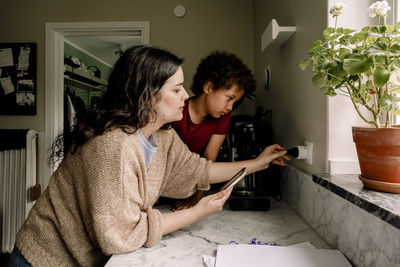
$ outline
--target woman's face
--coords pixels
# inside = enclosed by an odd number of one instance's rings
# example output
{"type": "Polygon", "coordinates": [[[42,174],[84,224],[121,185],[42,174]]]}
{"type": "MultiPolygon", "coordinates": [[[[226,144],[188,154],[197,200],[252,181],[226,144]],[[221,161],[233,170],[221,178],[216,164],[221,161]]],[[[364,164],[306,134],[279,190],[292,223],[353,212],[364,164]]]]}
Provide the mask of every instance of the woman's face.
{"type": "Polygon", "coordinates": [[[225,88],[213,89],[212,86],[205,88],[206,100],[206,105],[207,113],[211,116],[215,118],[219,118],[230,112],[233,108],[233,104],[241,98],[244,94],[244,90],[241,90],[238,85],[234,84],[230,89],[225,88]]]}
{"type": "Polygon", "coordinates": [[[160,91],[161,96],[160,101],[156,104],[155,108],[157,113],[157,119],[163,124],[175,121],[181,120],[183,116],[183,112],[184,102],[189,96],[183,86],[184,78],[183,72],[181,67],[179,67],[174,75],[169,78],[161,88],[160,91]]]}

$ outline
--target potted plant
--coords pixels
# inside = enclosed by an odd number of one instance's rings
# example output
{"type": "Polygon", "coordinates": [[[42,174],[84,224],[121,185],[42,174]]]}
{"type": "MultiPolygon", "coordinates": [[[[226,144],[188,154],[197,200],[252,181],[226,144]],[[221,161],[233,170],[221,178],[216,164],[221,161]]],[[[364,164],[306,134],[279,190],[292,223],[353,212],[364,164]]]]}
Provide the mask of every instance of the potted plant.
{"type": "Polygon", "coordinates": [[[393,25],[386,24],[387,12],[391,9],[387,1],[378,1],[371,5],[368,10],[370,17],[377,17],[377,25],[367,26],[358,31],[352,29],[336,27],[338,18],[345,6],[341,3],[336,4],[329,10],[335,21],[335,27],[328,27],[323,32],[324,41],[320,40],[313,42],[308,53],[308,58],[299,64],[302,70],[312,67],[314,74],[312,81],[315,86],[320,89],[322,93],[329,96],[342,95],[348,96],[352,102],[357,113],[369,126],[365,127],[352,127],[354,141],[356,145],[361,172],[360,178],[366,187],[383,191],[400,193],[400,127],[392,124],[393,115],[400,115],[399,107],[400,81],[400,23],[393,25]]]}

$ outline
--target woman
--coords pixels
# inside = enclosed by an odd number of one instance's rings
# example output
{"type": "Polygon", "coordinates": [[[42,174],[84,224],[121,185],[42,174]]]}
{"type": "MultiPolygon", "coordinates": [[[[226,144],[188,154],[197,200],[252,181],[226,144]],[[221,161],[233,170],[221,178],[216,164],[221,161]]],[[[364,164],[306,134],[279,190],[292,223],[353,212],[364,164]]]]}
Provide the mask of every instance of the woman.
{"type": "MultiPolygon", "coordinates": [[[[183,118],[179,121],[171,124],[183,141],[188,147],[190,151],[200,154],[208,160],[215,161],[227,134],[228,134],[232,109],[234,105],[238,106],[246,96],[250,98],[257,85],[251,71],[236,55],[223,51],[215,51],[210,54],[201,61],[196,70],[191,88],[194,96],[185,101],[185,106],[183,112],[183,118]]],[[[196,204],[203,195],[203,191],[199,190],[194,195],[187,199],[174,202],[172,206],[173,210],[178,210],[190,207],[196,204]]]]}
{"type": "Polygon", "coordinates": [[[256,159],[241,162],[214,164],[189,151],[174,131],[168,129],[168,123],[181,119],[184,102],[188,96],[183,86],[182,60],[167,51],[144,46],[136,46],[125,51],[115,65],[110,75],[107,90],[100,100],[72,130],[56,142],[53,156],[62,155],[64,147],[66,152],[58,168],[51,178],[47,188],[31,210],[27,219],[19,231],[12,257],[12,265],[18,260],[37,266],[93,266],[104,265],[110,255],[132,251],[144,246],[149,247],[155,245],[164,235],[196,221],[220,210],[231,191],[217,193],[204,198],[192,208],[166,214],[162,214],[152,206],[160,195],[177,198],[186,198],[199,189],[208,190],[209,184],[227,180],[242,167],[246,165],[250,172],[266,168],[272,160],[283,165],[284,149],[277,145],[266,148],[256,159]]]}

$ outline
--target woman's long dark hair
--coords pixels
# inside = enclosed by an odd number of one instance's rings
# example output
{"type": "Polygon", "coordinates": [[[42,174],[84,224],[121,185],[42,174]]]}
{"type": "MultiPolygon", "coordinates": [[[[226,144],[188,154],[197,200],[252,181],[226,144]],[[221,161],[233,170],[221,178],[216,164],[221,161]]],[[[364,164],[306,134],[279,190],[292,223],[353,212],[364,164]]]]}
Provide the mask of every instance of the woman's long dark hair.
{"type": "Polygon", "coordinates": [[[52,146],[52,152],[49,159],[50,164],[56,162],[68,152],[75,153],[77,149],[83,145],[90,139],[112,129],[120,128],[128,133],[133,133],[150,122],[153,117],[154,111],[153,106],[159,99],[159,91],[164,84],[171,76],[175,74],[179,66],[183,64],[183,60],[168,51],[146,46],[135,46],[126,50],[115,64],[108,80],[107,90],[102,96],[97,104],[88,110],[84,116],[78,121],[70,131],[66,131],[58,136],[52,146]]]}

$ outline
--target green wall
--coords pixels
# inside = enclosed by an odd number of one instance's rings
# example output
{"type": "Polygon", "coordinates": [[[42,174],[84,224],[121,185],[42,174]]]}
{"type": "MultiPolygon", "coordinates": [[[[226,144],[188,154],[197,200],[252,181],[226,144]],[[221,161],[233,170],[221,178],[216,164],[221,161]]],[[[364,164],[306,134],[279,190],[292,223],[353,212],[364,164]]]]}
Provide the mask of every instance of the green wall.
{"type": "Polygon", "coordinates": [[[86,53],[78,49],[66,42],[64,42],[64,58],[69,57],[74,57],[78,58],[84,63],[86,67],[92,66],[93,65],[99,68],[101,74],[100,78],[106,80],[108,79],[109,74],[112,68],[94,58],[86,53]]]}
{"type": "MultiPolygon", "coordinates": [[[[90,55],[64,41],[64,58],[73,57],[80,59],[86,67],[95,66],[99,69],[101,74],[100,78],[106,80],[107,80],[110,72],[112,68],[98,60],[90,55]]],[[[73,92],[82,99],[85,104],[86,108],[90,108],[92,97],[97,97],[101,96],[103,92],[94,90],[94,91],[85,90],[73,87],[70,87],[73,92]]]]}

